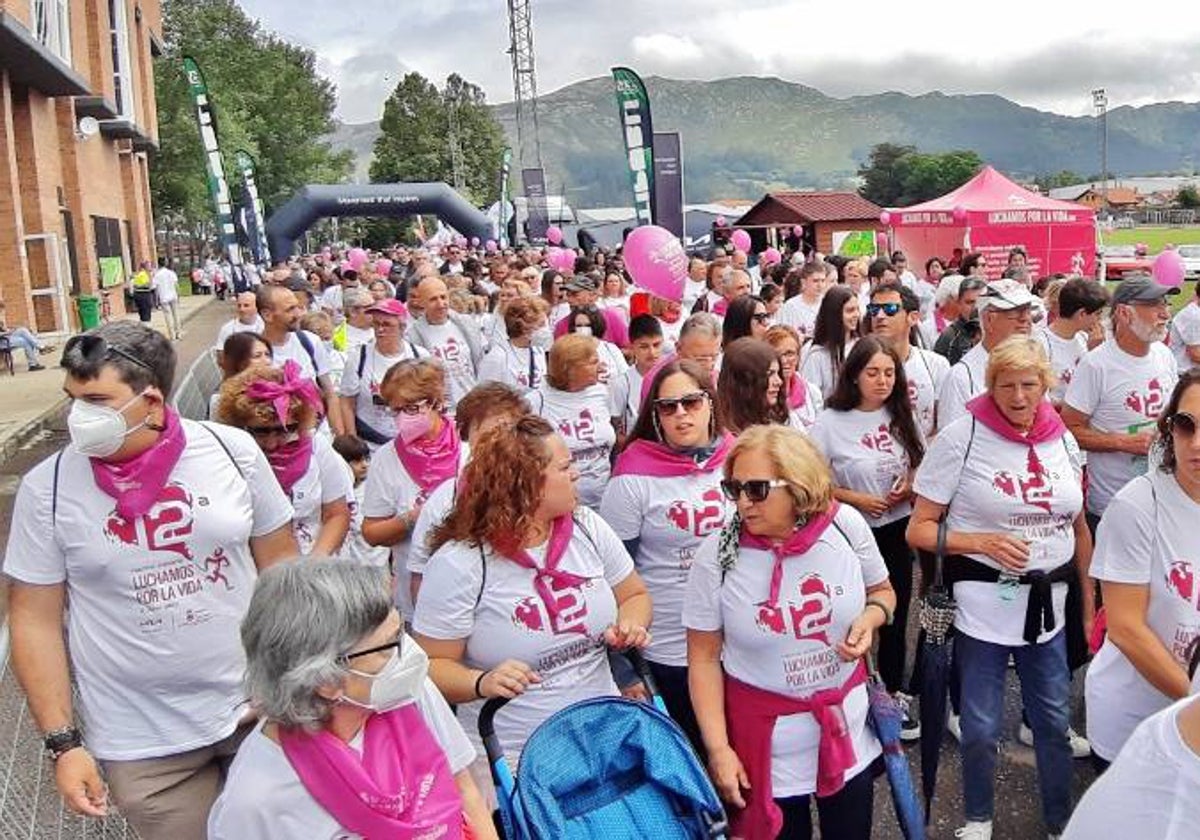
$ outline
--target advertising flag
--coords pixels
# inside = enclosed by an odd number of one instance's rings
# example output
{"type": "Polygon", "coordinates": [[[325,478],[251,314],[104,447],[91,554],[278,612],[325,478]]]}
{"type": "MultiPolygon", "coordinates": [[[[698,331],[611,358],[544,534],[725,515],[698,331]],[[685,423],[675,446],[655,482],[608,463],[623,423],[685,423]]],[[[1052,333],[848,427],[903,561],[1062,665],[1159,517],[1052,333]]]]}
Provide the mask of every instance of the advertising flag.
{"type": "Polygon", "coordinates": [[[653,217],[657,225],[668,230],[683,242],[685,234],[683,177],[680,133],[675,132],[665,133],[655,133],[653,137],[653,217]]]}
{"type": "Polygon", "coordinates": [[[636,72],[626,67],[614,67],[612,71],[631,182],[637,225],[654,224],[655,191],[653,149],[653,132],[649,99],[645,86],[636,72]]]}
{"type": "Polygon", "coordinates": [[[197,120],[205,156],[209,190],[214,206],[218,236],[221,247],[236,272],[240,272],[242,263],[241,249],[238,243],[229,188],[219,147],[215,119],[207,87],[202,73],[197,63],[190,57],[183,57],[183,65],[196,111],[197,120]]]}

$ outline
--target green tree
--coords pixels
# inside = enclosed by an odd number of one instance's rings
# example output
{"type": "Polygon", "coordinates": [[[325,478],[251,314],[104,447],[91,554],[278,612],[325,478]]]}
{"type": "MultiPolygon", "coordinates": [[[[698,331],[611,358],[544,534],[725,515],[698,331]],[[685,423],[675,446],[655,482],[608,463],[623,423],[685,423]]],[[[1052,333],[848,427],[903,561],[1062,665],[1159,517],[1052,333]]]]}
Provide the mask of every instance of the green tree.
{"type": "Polygon", "coordinates": [[[977,173],[983,165],[982,159],[973,151],[952,151],[940,154],[912,153],[897,160],[896,167],[901,187],[901,193],[895,204],[899,206],[905,206],[933,199],[961,186],[977,173]]]}
{"type": "Polygon", "coordinates": [[[1200,193],[1194,185],[1188,184],[1183,186],[1177,191],[1176,198],[1176,203],[1180,208],[1187,209],[1193,209],[1200,208],[1200,193]]]}
{"type": "Polygon", "coordinates": [[[860,195],[881,206],[896,206],[904,191],[900,167],[900,162],[906,157],[917,153],[916,146],[881,143],[872,147],[866,164],[859,167],[858,174],[863,183],[859,190],[860,195]]]}
{"type": "Polygon", "coordinates": [[[1087,180],[1077,173],[1070,170],[1062,170],[1055,174],[1045,174],[1037,176],[1034,180],[1037,185],[1044,191],[1085,183],[1087,180]]]}

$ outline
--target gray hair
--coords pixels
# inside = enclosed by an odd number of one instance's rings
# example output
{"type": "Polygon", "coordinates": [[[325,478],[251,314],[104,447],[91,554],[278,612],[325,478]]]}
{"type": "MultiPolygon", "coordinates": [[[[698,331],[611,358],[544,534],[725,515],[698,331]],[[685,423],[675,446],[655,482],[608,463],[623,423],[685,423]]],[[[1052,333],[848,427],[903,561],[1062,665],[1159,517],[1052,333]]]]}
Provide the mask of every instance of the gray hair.
{"type": "Polygon", "coordinates": [[[60,362],[61,366],[71,378],[83,381],[95,380],[106,366],[115,370],[120,380],[138,394],[150,386],[158,387],[165,398],[169,396],[173,387],[177,357],[171,342],[161,333],[138,322],[122,320],[107,323],[89,331],[87,335],[103,338],[109,347],[118,349],[121,353],[110,351],[100,358],[85,358],[83,351],[84,344],[69,342],[60,362]],[[132,360],[137,359],[145,364],[138,364],[132,360]]]}
{"type": "Polygon", "coordinates": [[[321,687],[340,684],[346,675],[345,654],[386,620],[392,608],[389,583],[384,570],[335,559],[304,559],[274,565],[259,577],[240,632],[247,659],[246,690],[254,708],[267,718],[286,726],[318,729],[330,715],[330,703],[317,693],[321,687]]]}
{"type": "Polygon", "coordinates": [[[706,312],[699,312],[693,314],[686,319],[680,331],[679,341],[692,335],[698,335],[709,338],[721,338],[722,334],[721,324],[715,316],[706,312]]]}
{"type": "Polygon", "coordinates": [[[368,290],[360,287],[343,289],[343,310],[355,307],[367,307],[374,303],[374,299],[368,290]]]}

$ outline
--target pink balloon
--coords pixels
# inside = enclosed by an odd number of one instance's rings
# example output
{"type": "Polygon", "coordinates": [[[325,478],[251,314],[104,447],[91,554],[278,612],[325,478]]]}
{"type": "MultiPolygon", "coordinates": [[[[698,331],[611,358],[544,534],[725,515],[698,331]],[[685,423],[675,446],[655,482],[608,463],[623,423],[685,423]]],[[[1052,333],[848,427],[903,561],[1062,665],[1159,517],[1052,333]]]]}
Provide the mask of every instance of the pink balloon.
{"type": "Polygon", "coordinates": [[[963,205],[956,205],[953,209],[953,218],[956,222],[961,223],[966,222],[968,215],[968,211],[963,205]]]}
{"type": "Polygon", "coordinates": [[[762,253],[762,262],[766,265],[772,265],[780,263],[782,259],[782,256],[779,250],[773,247],[769,247],[762,253]]]}
{"type": "Polygon", "coordinates": [[[626,240],[623,252],[625,265],[636,285],[654,295],[677,303],[682,301],[687,278],[688,258],[679,240],[670,231],[658,226],[646,225],[635,228],[626,240]]]}
{"type": "Polygon", "coordinates": [[[722,214],[716,217],[715,223],[717,227],[725,227],[727,224],[727,220],[722,214]]]}
{"type": "Polygon", "coordinates": [[[485,250],[489,253],[494,253],[497,249],[497,244],[494,240],[488,239],[485,244],[485,250]]]}
{"type": "Polygon", "coordinates": [[[1176,250],[1164,250],[1155,258],[1152,269],[1152,274],[1156,282],[1163,286],[1178,287],[1183,284],[1186,271],[1185,265],[1182,258],[1176,250]]]}
{"type": "Polygon", "coordinates": [[[881,223],[885,226],[891,224],[891,215],[889,211],[885,210],[880,213],[879,219],[881,223]]]}
{"type": "Polygon", "coordinates": [[[478,248],[480,244],[480,240],[479,237],[473,237],[470,239],[470,243],[473,248],[478,248]]]}
{"type": "Polygon", "coordinates": [[[792,231],[793,235],[798,238],[803,236],[803,226],[798,224],[793,226],[792,231]]]}
{"type": "Polygon", "coordinates": [[[565,274],[569,274],[574,272],[576,254],[570,249],[552,248],[547,255],[547,262],[551,267],[560,272],[565,274]]]}
{"type": "Polygon", "coordinates": [[[561,245],[563,241],[563,231],[557,226],[553,226],[553,225],[547,228],[546,233],[547,241],[553,245],[561,245]]]}
{"type": "Polygon", "coordinates": [[[876,250],[877,254],[886,255],[889,251],[889,243],[888,234],[881,232],[876,232],[876,250]]]}
{"type": "Polygon", "coordinates": [[[751,238],[748,232],[739,228],[731,234],[730,240],[734,247],[744,252],[749,252],[751,247],[751,238]]]}
{"type": "Polygon", "coordinates": [[[357,271],[361,269],[368,259],[366,251],[364,249],[356,247],[351,249],[346,256],[351,268],[357,271]]]}
{"type": "Polygon", "coordinates": [[[393,265],[393,261],[386,258],[380,258],[375,263],[375,270],[377,274],[386,277],[390,272],[393,265]]]}

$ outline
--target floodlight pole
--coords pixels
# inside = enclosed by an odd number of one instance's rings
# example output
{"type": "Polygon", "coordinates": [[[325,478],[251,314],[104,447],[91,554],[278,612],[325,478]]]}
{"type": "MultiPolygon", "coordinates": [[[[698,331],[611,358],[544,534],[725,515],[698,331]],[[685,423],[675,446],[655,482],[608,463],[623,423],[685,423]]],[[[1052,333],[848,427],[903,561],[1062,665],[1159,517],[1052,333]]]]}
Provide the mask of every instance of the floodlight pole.
{"type": "Polygon", "coordinates": [[[1107,97],[1105,88],[1097,88],[1092,91],[1093,103],[1097,110],[1100,122],[1100,136],[1102,175],[1102,206],[1105,212],[1109,212],[1108,193],[1108,167],[1107,163],[1108,147],[1107,116],[1107,97]]]}

